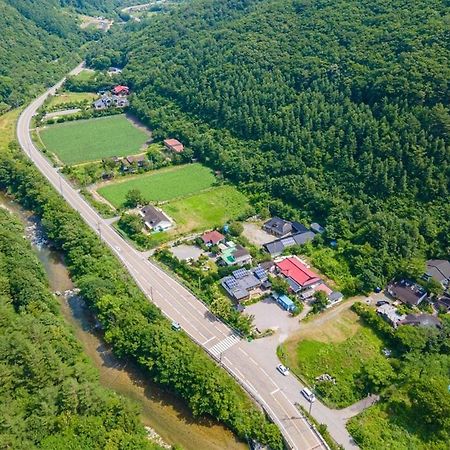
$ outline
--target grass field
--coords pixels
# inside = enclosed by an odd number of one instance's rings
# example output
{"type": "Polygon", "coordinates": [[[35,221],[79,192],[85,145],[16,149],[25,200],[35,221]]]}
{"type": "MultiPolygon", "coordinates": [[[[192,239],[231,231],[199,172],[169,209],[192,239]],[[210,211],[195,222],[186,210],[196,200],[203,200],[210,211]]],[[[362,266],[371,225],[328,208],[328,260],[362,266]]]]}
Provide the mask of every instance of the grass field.
{"type": "Polygon", "coordinates": [[[0,149],[3,149],[7,147],[9,143],[15,139],[15,129],[16,123],[21,109],[15,109],[4,114],[0,116],[0,149]]]}
{"type": "Polygon", "coordinates": [[[180,234],[208,229],[218,225],[222,225],[229,220],[234,219],[246,211],[248,204],[248,200],[244,195],[231,186],[221,186],[192,196],[170,202],[161,208],[174,219],[177,225],[176,231],[180,234]]]}
{"type": "Polygon", "coordinates": [[[63,105],[68,103],[79,102],[87,100],[88,101],[92,101],[99,96],[95,95],[97,94],[86,92],[65,92],[51,97],[47,107],[51,108],[55,106],[63,105]]]}
{"type": "Polygon", "coordinates": [[[105,157],[124,156],[137,153],[149,137],[142,131],[137,128],[123,115],[116,115],[96,119],[82,120],[49,126],[40,131],[41,138],[48,151],[55,153],[63,163],[70,164],[99,160],[105,157]]]}
{"type": "Polygon", "coordinates": [[[327,384],[327,389],[323,389],[322,396],[327,403],[339,407],[345,407],[361,399],[363,394],[357,382],[357,377],[364,363],[381,357],[381,350],[384,346],[383,341],[369,328],[361,324],[358,316],[348,309],[328,320],[323,320],[320,316],[313,321],[306,324],[305,329],[282,345],[279,349],[279,353],[290,368],[312,386],[315,382],[315,377],[327,372],[336,379],[336,385],[327,384]]]}
{"type": "Polygon", "coordinates": [[[211,170],[199,164],[189,164],[191,165],[178,166],[153,172],[127,179],[124,181],[113,182],[97,190],[101,195],[116,207],[120,207],[124,202],[128,191],[132,189],[139,189],[145,198],[150,202],[164,201],[187,196],[209,188],[213,185],[215,178],[211,170]]]}

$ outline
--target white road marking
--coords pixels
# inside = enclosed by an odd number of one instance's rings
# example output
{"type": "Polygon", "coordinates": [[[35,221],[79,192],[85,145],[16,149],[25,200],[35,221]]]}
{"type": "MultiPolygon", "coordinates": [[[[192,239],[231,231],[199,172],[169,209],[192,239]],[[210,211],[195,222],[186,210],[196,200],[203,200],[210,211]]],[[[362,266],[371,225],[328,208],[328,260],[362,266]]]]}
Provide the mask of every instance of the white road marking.
{"type": "Polygon", "coordinates": [[[281,389],[278,388],[276,389],[270,393],[272,395],[276,393],[281,389]]]}
{"type": "Polygon", "coordinates": [[[236,344],[240,342],[240,338],[237,334],[232,334],[215,345],[209,349],[209,352],[213,354],[214,356],[219,357],[219,355],[236,344]]]}

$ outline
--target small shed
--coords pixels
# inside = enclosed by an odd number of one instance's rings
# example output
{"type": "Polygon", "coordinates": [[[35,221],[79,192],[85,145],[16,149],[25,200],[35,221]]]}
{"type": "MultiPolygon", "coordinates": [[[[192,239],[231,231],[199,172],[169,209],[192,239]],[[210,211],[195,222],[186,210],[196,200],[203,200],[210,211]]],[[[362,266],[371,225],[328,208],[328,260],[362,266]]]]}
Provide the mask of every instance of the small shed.
{"type": "Polygon", "coordinates": [[[287,311],[292,311],[295,309],[295,305],[293,301],[288,297],[284,294],[280,294],[274,293],[273,296],[275,300],[281,307],[287,311]]]}

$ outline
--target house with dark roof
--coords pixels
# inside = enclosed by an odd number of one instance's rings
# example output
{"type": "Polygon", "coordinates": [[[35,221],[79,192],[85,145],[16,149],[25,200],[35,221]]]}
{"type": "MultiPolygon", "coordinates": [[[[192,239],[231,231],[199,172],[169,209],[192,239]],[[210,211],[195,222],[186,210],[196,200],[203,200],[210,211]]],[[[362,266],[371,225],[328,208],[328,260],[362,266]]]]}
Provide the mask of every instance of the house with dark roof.
{"type": "Polygon", "coordinates": [[[281,237],[291,233],[292,229],[291,223],[282,219],[278,217],[274,217],[263,224],[263,230],[269,233],[278,237],[281,237]]]}
{"type": "Polygon", "coordinates": [[[291,221],[292,231],[293,234],[298,233],[304,233],[309,231],[309,230],[306,226],[299,222],[295,221],[293,221],[292,223],[291,221]]]}
{"type": "Polygon", "coordinates": [[[145,226],[151,231],[163,231],[172,228],[173,224],[170,218],[161,210],[157,208],[152,205],[148,205],[140,210],[140,214],[143,218],[145,226]]]}
{"type": "Polygon", "coordinates": [[[286,248],[296,245],[302,245],[313,240],[316,234],[308,230],[304,232],[299,232],[270,242],[263,245],[264,249],[273,257],[277,256],[283,253],[286,248]]]}
{"type": "Polygon", "coordinates": [[[423,327],[432,327],[441,328],[442,326],[440,319],[436,316],[428,314],[409,314],[399,323],[402,325],[409,325],[423,327]]]}
{"type": "Polygon", "coordinates": [[[294,286],[293,292],[299,292],[304,289],[313,287],[319,285],[322,281],[319,276],[308,267],[308,266],[295,256],[284,259],[275,263],[279,273],[284,276],[291,287],[294,286]]]}
{"type": "Polygon", "coordinates": [[[400,280],[402,281],[393,282],[388,286],[387,291],[393,298],[397,299],[403,303],[408,304],[412,306],[416,306],[420,304],[427,296],[426,292],[423,287],[409,280],[400,280]]]}
{"type": "Polygon", "coordinates": [[[426,263],[426,271],[424,275],[424,279],[428,280],[433,279],[441,284],[445,288],[450,285],[450,262],[446,260],[428,260],[426,263]]]}
{"type": "Polygon", "coordinates": [[[167,139],[163,142],[166,149],[171,151],[174,153],[181,153],[184,151],[184,147],[182,143],[176,139],[170,138],[171,139],[167,139]]]}
{"type": "Polygon", "coordinates": [[[243,268],[233,271],[231,275],[225,277],[220,280],[221,285],[231,298],[239,302],[249,298],[253,295],[261,293],[267,281],[267,274],[262,268],[258,267],[252,270],[247,270],[243,268]]]}
{"type": "Polygon", "coordinates": [[[213,231],[205,232],[201,237],[202,240],[205,245],[210,247],[218,244],[225,241],[225,236],[218,231],[216,230],[211,230],[213,231]]]}
{"type": "Polygon", "coordinates": [[[450,312],[450,294],[443,294],[445,295],[439,297],[434,303],[436,307],[440,310],[448,312],[450,312]]]}

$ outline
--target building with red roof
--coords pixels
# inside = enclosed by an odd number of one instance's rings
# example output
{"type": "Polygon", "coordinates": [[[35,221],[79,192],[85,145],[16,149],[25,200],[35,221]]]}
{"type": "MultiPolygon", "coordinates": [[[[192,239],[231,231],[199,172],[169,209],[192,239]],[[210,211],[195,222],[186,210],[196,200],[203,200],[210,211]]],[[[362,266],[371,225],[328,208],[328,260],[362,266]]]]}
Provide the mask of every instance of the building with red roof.
{"type": "Polygon", "coordinates": [[[216,230],[215,230],[208,232],[204,233],[201,237],[205,245],[210,246],[216,245],[225,240],[225,236],[216,230]]]}
{"type": "Polygon", "coordinates": [[[175,153],[181,153],[184,151],[184,147],[182,143],[176,139],[168,139],[164,140],[164,146],[169,150],[175,153]]]}
{"type": "Polygon", "coordinates": [[[129,95],[129,92],[130,90],[128,86],[121,85],[117,85],[119,86],[116,86],[111,90],[112,94],[117,95],[129,95]]]}
{"type": "Polygon", "coordinates": [[[277,262],[276,265],[280,273],[288,279],[292,280],[296,284],[303,289],[304,288],[309,287],[317,283],[322,282],[320,278],[316,273],[311,270],[303,263],[296,257],[292,257],[286,258],[281,261],[277,262]]]}

